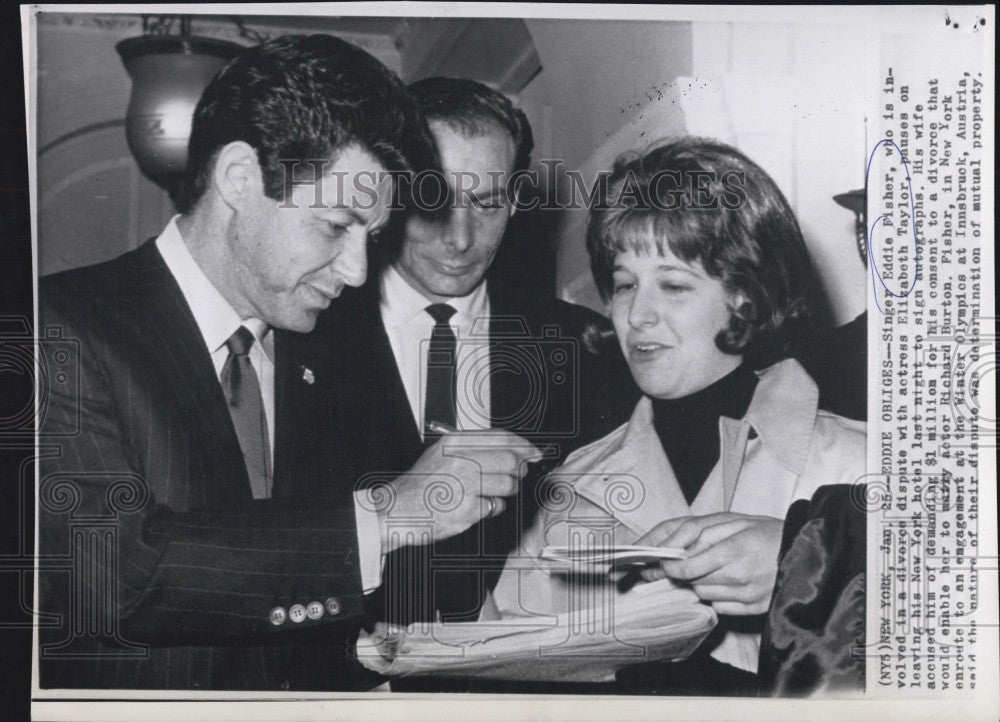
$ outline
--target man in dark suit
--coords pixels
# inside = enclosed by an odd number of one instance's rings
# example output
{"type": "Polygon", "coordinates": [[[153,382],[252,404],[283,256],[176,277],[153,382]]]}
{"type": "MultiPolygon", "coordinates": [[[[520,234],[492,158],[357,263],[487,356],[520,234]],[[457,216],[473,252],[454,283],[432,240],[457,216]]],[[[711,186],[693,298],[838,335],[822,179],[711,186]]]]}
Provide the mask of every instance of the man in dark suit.
{"type": "Polygon", "coordinates": [[[298,351],[319,315],[346,286],[360,286],[367,275],[366,243],[389,218],[391,176],[419,158],[426,127],[399,80],[370,55],[335,37],[283,37],[249,50],[224,68],[206,90],[195,112],[181,212],[158,238],[111,261],[40,280],[40,337],[64,347],[51,355],[52,392],[44,398],[40,441],[59,450],[42,461],[40,479],[41,687],[288,689],[310,684],[336,688],[352,682],[333,675],[345,656],[344,643],[315,653],[313,638],[350,640],[362,617],[363,595],[379,586],[383,554],[421,539],[398,519],[389,535],[390,515],[426,513],[434,523],[429,541],[459,533],[497,507],[498,498],[516,492],[518,467],[533,448],[514,434],[477,434],[475,462],[465,458],[453,438],[434,445],[371,496],[341,483],[321,432],[333,378],[321,372],[322,362],[298,351]],[[432,482],[444,478],[459,501],[428,511],[423,503],[432,482]],[[307,683],[301,673],[304,659],[312,665],[307,683]]]}
{"type": "MultiPolygon", "coordinates": [[[[328,436],[345,475],[361,485],[410,466],[443,429],[508,429],[533,440],[545,453],[548,469],[573,449],[600,436],[626,420],[638,396],[616,343],[604,344],[599,338],[610,327],[604,317],[587,309],[485,278],[515,209],[516,174],[528,167],[533,143],[528,118],[503,95],[469,79],[433,78],[412,84],[409,89],[429,121],[449,193],[447,207],[431,213],[435,194],[429,182],[413,192],[414,205],[398,240],[381,242],[382,272],[320,317],[312,342],[327,346],[336,384],[331,402],[338,425],[328,436]]],[[[500,513],[456,537],[412,553],[403,550],[388,561],[381,595],[372,596],[375,617],[401,623],[422,620],[468,621],[476,619],[486,591],[494,586],[505,559],[538,503],[535,484],[527,481],[521,493],[500,513]]]]}

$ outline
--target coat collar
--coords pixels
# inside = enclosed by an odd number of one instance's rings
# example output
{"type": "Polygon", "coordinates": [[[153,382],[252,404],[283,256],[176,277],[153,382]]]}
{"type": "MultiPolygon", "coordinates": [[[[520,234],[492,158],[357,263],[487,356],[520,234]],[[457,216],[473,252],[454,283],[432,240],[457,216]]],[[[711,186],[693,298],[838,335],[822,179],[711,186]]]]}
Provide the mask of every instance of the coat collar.
{"type": "Polygon", "coordinates": [[[783,464],[796,474],[800,474],[804,469],[812,438],[819,397],[818,387],[798,362],[793,359],[786,359],[758,373],[759,381],[745,419],[783,464]]]}
{"type": "MultiPolygon", "coordinates": [[[[762,441],[790,471],[799,474],[803,471],[811,442],[819,395],[817,386],[797,361],[786,359],[757,373],[759,380],[747,412],[743,420],[759,435],[762,441]]],[[[652,433],[652,403],[645,396],[639,403],[628,424],[624,436],[617,447],[643,442],[642,435],[652,433]]],[[[723,425],[741,422],[723,416],[723,425]]]]}
{"type": "MultiPolygon", "coordinates": [[[[651,400],[645,396],[638,404],[629,421],[604,438],[572,454],[558,475],[564,473],[574,476],[573,487],[577,493],[609,511],[608,487],[616,474],[641,486],[631,492],[644,497],[635,509],[614,509],[613,515],[639,534],[688,506],[676,484],[673,473],[664,454],[648,454],[649,449],[662,450],[652,422],[653,414],[651,400]],[[657,483],[657,493],[644,494],[644,485],[655,479],[664,483],[657,483]],[[588,473],[595,469],[614,470],[614,474],[588,473]]],[[[729,461],[733,468],[722,468],[722,503],[727,507],[732,501],[748,434],[752,428],[759,436],[760,440],[783,466],[796,475],[803,472],[811,442],[819,393],[815,384],[795,360],[785,360],[758,373],[759,381],[746,416],[741,421],[723,417],[721,424],[723,452],[720,459],[729,461]]],[[[702,504],[701,493],[694,503],[694,510],[702,504]]]]}

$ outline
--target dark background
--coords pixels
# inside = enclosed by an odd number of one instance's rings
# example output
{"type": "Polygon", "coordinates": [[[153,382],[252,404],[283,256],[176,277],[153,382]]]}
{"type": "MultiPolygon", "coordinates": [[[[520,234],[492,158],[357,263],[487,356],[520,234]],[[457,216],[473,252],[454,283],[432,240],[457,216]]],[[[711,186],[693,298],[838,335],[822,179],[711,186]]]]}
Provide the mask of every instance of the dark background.
{"type": "MultiPolygon", "coordinates": [[[[31,619],[20,606],[19,597],[31,599],[30,589],[21,588],[21,579],[30,583],[31,558],[22,551],[32,549],[33,491],[33,473],[23,465],[31,462],[30,440],[21,435],[17,446],[4,424],[0,429],[0,679],[5,688],[0,705],[0,719],[25,720],[29,718],[31,619]],[[28,528],[22,528],[21,518],[28,520],[28,528]],[[27,479],[27,488],[21,489],[22,479],[27,479]]],[[[24,317],[32,323],[32,278],[30,225],[21,30],[18,5],[12,3],[0,5],[0,57],[4,71],[0,73],[0,274],[0,317],[24,317]]],[[[0,423],[31,403],[33,379],[6,364],[0,347],[0,423]]],[[[0,329],[0,345],[8,331],[9,327],[0,329]]]]}

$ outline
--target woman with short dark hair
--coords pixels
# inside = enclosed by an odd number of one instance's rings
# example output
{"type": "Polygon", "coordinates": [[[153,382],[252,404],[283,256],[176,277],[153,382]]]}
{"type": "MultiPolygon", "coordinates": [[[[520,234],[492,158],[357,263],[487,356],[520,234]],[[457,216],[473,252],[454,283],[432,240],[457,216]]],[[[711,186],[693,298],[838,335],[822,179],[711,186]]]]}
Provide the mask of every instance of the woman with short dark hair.
{"type": "Polygon", "coordinates": [[[732,307],[730,322],[717,339],[721,352],[743,355],[758,369],[790,356],[790,350],[809,317],[808,299],[816,293],[811,263],[796,218],[780,190],[763,170],[735,148],[711,140],[687,137],[649,149],[645,154],[619,158],[607,179],[608,202],[592,208],[587,227],[587,247],[596,284],[605,301],[613,301],[615,259],[625,251],[668,253],[688,264],[701,264],[706,275],[721,282],[726,293],[741,301],[732,307]]]}
{"type": "MultiPolygon", "coordinates": [[[[712,140],[682,138],[618,161],[607,180],[607,196],[592,208],[587,230],[587,246],[597,287],[606,301],[622,351],[644,396],[629,422],[602,439],[573,453],[551,477],[563,485],[557,504],[545,506],[538,522],[524,534],[518,556],[537,557],[543,547],[566,545],[571,535],[595,523],[604,533],[612,519],[614,544],[652,544],[685,549],[689,555],[641,572],[647,580],[666,578],[690,589],[719,613],[719,626],[685,663],[643,665],[618,674],[629,690],[679,694],[754,694],[762,618],[773,590],[784,515],[794,500],[810,497],[820,484],[853,483],[865,473],[865,426],[819,410],[817,386],[790,354],[808,322],[815,281],[799,227],[785,198],[769,176],[738,150],[712,140]]],[[[573,598],[572,578],[509,566],[494,591],[495,604],[503,617],[565,611],[573,598]]]]}

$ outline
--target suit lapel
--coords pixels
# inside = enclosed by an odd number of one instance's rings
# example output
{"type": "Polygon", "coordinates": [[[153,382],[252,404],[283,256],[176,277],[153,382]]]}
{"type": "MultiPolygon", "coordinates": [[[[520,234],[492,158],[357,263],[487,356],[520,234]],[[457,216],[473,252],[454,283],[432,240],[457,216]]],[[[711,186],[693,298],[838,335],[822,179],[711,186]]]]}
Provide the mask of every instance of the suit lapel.
{"type": "Polygon", "coordinates": [[[410,463],[415,460],[423,446],[420,430],[415,423],[414,412],[411,408],[393,351],[379,309],[376,299],[369,308],[371,313],[369,320],[370,357],[373,365],[372,371],[376,386],[381,386],[381,393],[377,390],[373,400],[379,408],[378,419],[374,415],[369,419],[371,426],[371,436],[380,444],[396,444],[411,451],[403,456],[414,456],[410,463]]]}
{"type": "Polygon", "coordinates": [[[323,425],[330,417],[328,410],[336,405],[328,385],[337,377],[329,367],[329,344],[312,335],[274,329],[275,399],[275,435],[272,497],[306,498],[335,491],[333,480],[336,470],[336,451],[327,443],[331,426],[323,425]]]}
{"type": "Polygon", "coordinates": [[[275,375],[275,401],[273,477],[272,494],[275,498],[295,493],[292,487],[301,476],[297,469],[299,456],[295,448],[297,434],[305,433],[307,424],[296,423],[304,417],[301,413],[296,419],[295,409],[300,406],[308,392],[295,387],[299,384],[307,384],[306,368],[312,374],[312,367],[292,351],[296,339],[290,334],[274,329],[275,375]],[[296,366],[299,370],[296,378],[296,366]]]}
{"type": "Polygon", "coordinates": [[[144,357],[140,367],[148,370],[148,383],[163,390],[166,403],[181,420],[190,452],[214,477],[210,484],[189,484],[187,503],[191,505],[212,507],[251,498],[249,481],[238,441],[210,355],[193,315],[178,286],[152,242],[148,242],[136,252],[136,263],[124,272],[121,297],[122,323],[134,323],[149,343],[132,351],[144,357]]]}
{"type": "MultiPolygon", "coordinates": [[[[521,374],[514,371],[520,364],[515,363],[512,368],[505,357],[509,355],[531,354],[533,349],[518,343],[521,339],[530,338],[533,331],[523,309],[518,309],[513,296],[500,284],[490,281],[487,286],[490,305],[489,332],[490,356],[490,406],[491,428],[511,427],[511,419],[521,420],[524,404],[524,389],[532,383],[521,374]],[[514,345],[505,352],[504,347],[514,345]]],[[[522,371],[526,373],[530,365],[524,364],[522,371]]]]}
{"type": "Polygon", "coordinates": [[[320,316],[314,331],[308,334],[276,334],[276,408],[275,495],[288,496],[317,491],[341,493],[353,489],[357,482],[372,472],[397,472],[407,470],[422,452],[422,443],[381,317],[376,281],[358,289],[348,289],[320,316]],[[315,457],[322,460],[318,468],[318,487],[303,473],[308,439],[313,444],[315,457]],[[302,379],[307,367],[312,383],[302,379]]]}

